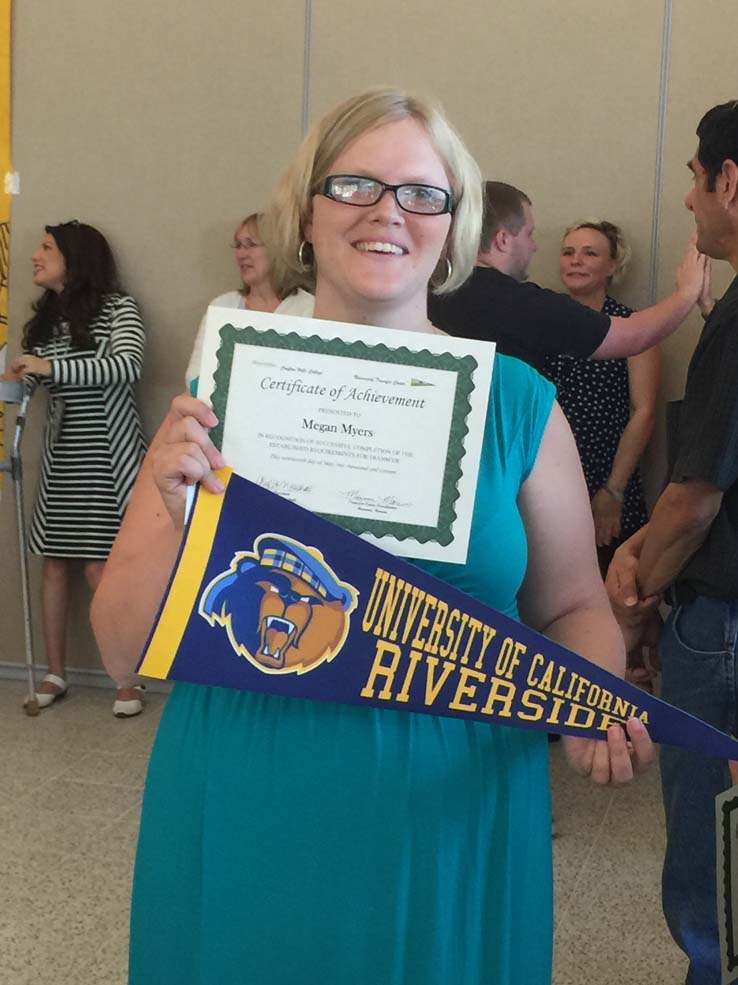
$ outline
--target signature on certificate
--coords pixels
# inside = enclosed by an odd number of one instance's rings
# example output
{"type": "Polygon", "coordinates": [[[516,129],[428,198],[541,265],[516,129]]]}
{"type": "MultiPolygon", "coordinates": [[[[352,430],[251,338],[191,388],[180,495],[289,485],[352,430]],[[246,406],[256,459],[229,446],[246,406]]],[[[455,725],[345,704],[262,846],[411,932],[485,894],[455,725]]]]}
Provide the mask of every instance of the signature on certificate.
{"type": "Polygon", "coordinates": [[[312,485],[302,482],[287,479],[269,478],[262,475],[255,480],[257,484],[287,499],[291,499],[299,495],[312,493],[313,489],[312,485]]]}
{"type": "Polygon", "coordinates": [[[394,510],[406,508],[411,505],[411,501],[403,501],[391,495],[385,496],[368,496],[356,489],[353,489],[343,492],[350,505],[357,509],[369,512],[378,513],[390,512],[394,510]]]}

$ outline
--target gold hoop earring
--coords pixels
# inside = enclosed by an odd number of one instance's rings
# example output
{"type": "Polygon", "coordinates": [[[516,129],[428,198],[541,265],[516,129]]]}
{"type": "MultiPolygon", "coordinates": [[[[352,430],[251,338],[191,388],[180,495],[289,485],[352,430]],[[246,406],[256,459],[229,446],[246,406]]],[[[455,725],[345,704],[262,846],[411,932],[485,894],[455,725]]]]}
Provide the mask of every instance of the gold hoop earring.
{"type": "Polygon", "coordinates": [[[437,269],[431,279],[431,284],[434,288],[439,289],[446,285],[451,278],[453,273],[453,268],[451,260],[447,255],[442,258],[446,265],[445,276],[442,280],[438,280],[437,275],[437,269]]]}
{"type": "Polygon", "coordinates": [[[305,247],[308,246],[312,247],[308,241],[302,240],[299,246],[297,254],[297,258],[299,266],[302,272],[307,273],[311,271],[313,266],[313,261],[306,262],[305,255],[305,247]]]}

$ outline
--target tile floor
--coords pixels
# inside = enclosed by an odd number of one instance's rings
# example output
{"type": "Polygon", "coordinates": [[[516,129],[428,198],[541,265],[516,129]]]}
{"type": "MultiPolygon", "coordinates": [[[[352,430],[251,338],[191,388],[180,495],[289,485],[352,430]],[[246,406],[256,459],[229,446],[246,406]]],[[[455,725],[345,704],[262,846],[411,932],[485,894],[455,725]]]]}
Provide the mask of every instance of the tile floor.
{"type": "MultiPolygon", "coordinates": [[[[62,702],[36,719],[27,718],[20,709],[23,685],[0,679],[0,985],[124,985],[126,978],[126,943],[131,870],[147,755],[165,697],[151,694],[145,713],[137,719],[119,722],[111,716],[112,692],[101,689],[75,688],[62,702]]],[[[568,771],[558,744],[550,749],[557,833],[554,844],[557,925],[554,985],[682,985],[686,964],[665,930],[658,899],[662,847],[662,817],[656,771],[627,788],[612,791],[595,788],[568,771]]]]}

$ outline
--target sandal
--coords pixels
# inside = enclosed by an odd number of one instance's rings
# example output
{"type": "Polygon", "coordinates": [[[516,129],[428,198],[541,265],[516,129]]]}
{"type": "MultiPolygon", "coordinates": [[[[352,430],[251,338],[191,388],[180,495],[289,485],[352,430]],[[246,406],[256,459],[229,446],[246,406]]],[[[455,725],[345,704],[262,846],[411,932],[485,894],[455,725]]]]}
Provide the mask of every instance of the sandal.
{"type": "MultiPolygon", "coordinates": [[[[44,708],[63,698],[67,692],[68,686],[65,680],[57,675],[49,673],[43,678],[42,683],[47,683],[55,686],[58,690],[51,692],[36,691],[35,695],[39,708],[44,708]]],[[[24,702],[24,708],[28,703],[28,698],[24,702]]]]}
{"type": "Polygon", "coordinates": [[[119,688],[117,692],[132,690],[138,691],[141,696],[130,699],[121,699],[116,697],[113,707],[113,715],[117,718],[129,718],[137,716],[143,711],[143,686],[136,686],[133,688],[119,688]]]}

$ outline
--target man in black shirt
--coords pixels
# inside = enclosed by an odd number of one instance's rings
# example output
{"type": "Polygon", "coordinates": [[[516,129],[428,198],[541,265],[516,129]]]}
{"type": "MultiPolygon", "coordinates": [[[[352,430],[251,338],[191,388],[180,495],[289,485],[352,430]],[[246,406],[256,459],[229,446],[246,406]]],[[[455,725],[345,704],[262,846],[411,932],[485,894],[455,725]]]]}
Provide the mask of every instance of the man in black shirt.
{"type": "Polygon", "coordinates": [[[529,198],[521,191],[505,183],[488,181],[484,186],[484,216],[477,264],[470,278],[454,293],[429,296],[429,316],[433,324],[454,336],[495,341],[500,352],[520,358],[540,370],[546,354],[565,354],[602,359],[631,356],[648,349],[673,332],[687,315],[698,297],[702,286],[704,260],[692,246],[678,269],[676,291],[657,305],[633,314],[630,318],[613,317],[591,310],[568,296],[526,282],[529,261],[536,249],[532,208],[529,198]]]}
{"type": "MultiPolygon", "coordinates": [[[[684,400],[670,408],[670,480],[655,507],[650,522],[617,551],[606,582],[629,648],[649,633],[655,614],[654,600],[665,590],[673,609],[659,640],[663,666],[662,697],[726,732],[735,732],[738,724],[737,686],[738,674],[738,275],[720,302],[712,309],[689,365],[684,400]]],[[[665,746],[660,755],[668,840],[664,866],[663,907],[672,935],[690,959],[689,984],[719,983],[721,972],[716,896],[714,796],[731,786],[726,762],[665,746]]],[[[738,274],[738,105],[738,100],[712,108],[698,125],[699,149],[688,164],[694,179],[685,203],[695,216],[698,249],[710,257],[727,260],[738,274]]]]}

